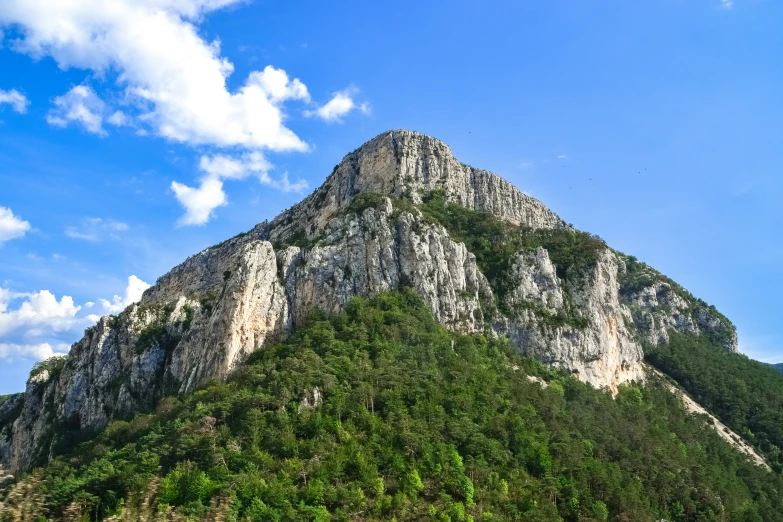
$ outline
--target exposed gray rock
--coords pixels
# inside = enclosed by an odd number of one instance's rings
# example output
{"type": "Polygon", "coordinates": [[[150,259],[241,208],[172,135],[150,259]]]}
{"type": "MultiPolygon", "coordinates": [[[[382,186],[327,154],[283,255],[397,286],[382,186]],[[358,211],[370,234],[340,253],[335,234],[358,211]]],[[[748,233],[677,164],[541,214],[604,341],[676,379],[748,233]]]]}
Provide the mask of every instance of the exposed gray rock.
{"type": "Polygon", "coordinates": [[[630,257],[619,255],[621,279],[625,280],[620,289],[621,298],[630,309],[642,342],[646,344],[655,345],[666,344],[669,340],[669,332],[689,333],[697,335],[705,335],[719,341],[727,351],[736,353],[738,349],[737,335],[733,325],[725,317],[712,307],[697,299],[678,285],[651,268],[630,257]]]}
{"type": "MultiPolygon", "coordinates": [[[[354,296],[370,296],[405,285],[412,287],[443,325],[458,332],[507,335],[520,350],[574,374],[588,383],[614,391],[624,382],[644,380],[640,337],[659,339],[665,328],[720,328],[710,311],[659,317],[661,303],[679,311],[685,306],[662,285],[621,296],[621,281],[625,273],[624,258],[607,248],[600,249],[595,266],[577,278],[561,279],[545,248],[519,252],[508,270],[508,290],[498,297],[468,248],[415,208],[423,192],[440,189],[448,200],[530,229],[571,229],[551,211],[495,175],[460,164],[446,145],[432,138],[405,130],[382,134],[344,158],[320,189],[272,221],[187,259],[158,280],[137,303],[118,316],[100,319],[71,350],[64,368],[54,375],[42,373],[28,384],[16,418],[0,432],[0,464],[13,474],[46,457],[73,433],[83,435],[102,428],[110,419],[153,408],[164,394],[188,392],[205,378],[224,378],[252,352],[289,333],[315,307],[329,313],[341,310],[354,296]],[[350,205],[359,191],[375,192],[379,203],[359,211],[350,205]],[[630,310],[637,315],[652,325],[636,328],[630,310]]],[[[319,403],[320,391],[303,398],[304,408],[319,403]]]]}
{"type": "Polygon", "coordinates": [[[618,262],[615,254],[606,248],[592,272],[583,283],[573,283],[565,288],[555,274],[545,250],[539,249],[528,259],[519,259],[515,266],[520,284],[508,300],[512,303],[522,301],[538,303],[552,315],[567,312],[563,296],[567,295],[574,308],[587,319],[587,326],[582,328],[566,324],[558,327],[547,326],[547,322],[540,319],[534,308],[520,311],[517,318],[502,318],[494,323],[494,331],[506,335],[525,352],[544,362],[573,373],[581,379],[598,387],[607,387],[615,392],[621,383],[645,380],[641,364],[644,355],[629,326],[630,313],[619,301],[618,262]],[[535,297],[537,288],[539,298],[535,297]]]}
{"type": "Polygon", "coordinates": [[[323,397],[321,392],[317,386],[310,391],[305,393],[301,399],[298,408],[298,412],[300,413],[304,410],[312,409],[317,407],[321,405],[323,401],[323,397]]]}
{"type": "Polygon", "coordinates": [[[462,164],[453,155],[449,147],[437,139],[411,131],[399,130],[381,134],[344,158],[321,187],[294,207],[275,218],[270,225],[262,224],[256,230],[268,230],[268,239],[273,242],[299,229],[309,238],[315,237],[335,217],[350,204],[354,195],[360,192],[372,192],[400,198],[407,195],[417,204],[421,201],[420,193],[438,189],[443,190],[448,200],[468,208],[489,213],[514,224],[540,228],[566,227],[565,223],[555,214],[538,201],[526,195],[507,181],[494,174],[462,164]]]}

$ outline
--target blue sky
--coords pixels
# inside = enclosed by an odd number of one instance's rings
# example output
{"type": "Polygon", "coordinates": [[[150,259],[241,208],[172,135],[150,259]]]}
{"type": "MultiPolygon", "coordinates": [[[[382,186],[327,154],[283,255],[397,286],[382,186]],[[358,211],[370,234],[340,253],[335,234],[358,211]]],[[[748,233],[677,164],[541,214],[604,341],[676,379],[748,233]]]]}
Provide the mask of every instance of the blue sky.
{"type": "Polygon", "coordinates": [[[765,362],[783,362],[777,296],[783,293],[781,229],[783,86],[783,4],[769,0],[584,1],[306,2],[211,0],[48,0],[8,0],[0,6],[0,278],[0,394],[23,390],[28,370],[37,358],[65,351],[100,314],[118,310],[183,258],[274,216],[319,185],[343,155],[384,130],[406,128],[430,134],[448,143],[461,161],[496,172],[540,200],[577,227],[600,235],[612,246],[651,264],[724,312],[738,326],[742,351],[765,362]]]}

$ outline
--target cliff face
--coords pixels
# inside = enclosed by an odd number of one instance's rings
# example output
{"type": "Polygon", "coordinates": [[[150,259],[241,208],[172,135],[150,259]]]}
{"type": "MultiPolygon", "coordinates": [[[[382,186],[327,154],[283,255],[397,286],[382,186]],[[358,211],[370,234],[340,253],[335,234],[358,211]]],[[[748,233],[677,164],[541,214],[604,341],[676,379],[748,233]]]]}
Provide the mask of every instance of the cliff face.
{"type": "Polygon", "coordinates": [[[614,390],[623,382],[644,380],[642,342],[664,342],[667,328],[726,335],[728,349],[736,348],[736,336],[730,323],[713,309],[666,291],[659,276],[640,277],[636,265],[601,243],[594,248],[594,260],[578,273],[560,274],[551,249],[541,246],[519,250],[504,268],[502,289],[481,270],[476,254],[421,208],[425,198],[435,190],[446,202],[483,213],[521,233],[540,231],[576,233],[551,211],[494,174],[458,163],[445,143],[407,130],[382,134],[345,158],[317,191],[272,221],[191,257],[158,280],[141,299],[118,316],[104,318],[73,346],[64,367],[41,372],[29,381],[25,393],[0,406],[0,468],[15,473],[45,459],[68,441],[103,427],[111,418],[150,408],[165,394],[191,391],[203,378],[223,378],[251,352],[286,334],[303,321],[313,307],[336,313],[354,296],[369,296],[404,285],[411,286],[429,305],[440,322],[454,330],[507,336],[519,349],[547,363],[569,371],[593,385],[614,390]]]}

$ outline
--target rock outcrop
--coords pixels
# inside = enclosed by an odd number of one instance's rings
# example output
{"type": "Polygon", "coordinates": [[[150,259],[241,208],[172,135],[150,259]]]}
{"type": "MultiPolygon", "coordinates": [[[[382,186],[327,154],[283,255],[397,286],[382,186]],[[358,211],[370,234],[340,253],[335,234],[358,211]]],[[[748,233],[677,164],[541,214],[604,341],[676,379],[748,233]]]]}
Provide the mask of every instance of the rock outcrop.
{"type": "MultiPolygon", "coordinates": [[[[65,363],[32,377],[24,394],[0,406],[0,464],[12,474],[27,469],[71,442],[105,426],[110,419],[153,408],[162,395],[189,392],[204,378],[224,378],[252,352],[290,332],[314,308],[336,313],[355,296],[370,296],[405,285],[414,288],[442,324],[455,331],[507,336],[521,350],[545,362],[571,372],[588,383],[614,391],[624,382],[644,380],[642,342],[661,342],[667,328],[734,332],[729,322],[708,308],[678,301],[675,294],[667,295],[661,282],[654,278],[628,284],[627,258],[598,243],[594,261],[579,273],[563,276],[545,247],[519,250],[503,275],[503,290],[483,272],[475,254],[442,224],[422,211],[423,198],[435,191],[448,202],[492,216],[515,233],[542,231],[576,233],[555,214],[496,175],[461,164],[446,145],[436,139],[406,130],[384,133],[345,157],[321,187],[293,208],[245,233],[193,256],[158,280],[142,299],[117,316],[103,318],[74,345],[65,363]],[[362,196],[373,204],[359,204],[362,196]]],[[[303,400],[303,408],[322,399],[317,390],[303,400]]]]}
{"type": "Polygon", "coordinates": [[[622,264],[620,275],[621,283],[620,294],[622,300],[630,309],[640,337],[643,343],[654,345],[666,344],[669,340],[669,331],[706,336],[733,353],[738,352],[738,343],[736,331],[730,321],[713,307],[696,298],[683,288],[650,267],[629,256],[618,256],[622,264]]]}

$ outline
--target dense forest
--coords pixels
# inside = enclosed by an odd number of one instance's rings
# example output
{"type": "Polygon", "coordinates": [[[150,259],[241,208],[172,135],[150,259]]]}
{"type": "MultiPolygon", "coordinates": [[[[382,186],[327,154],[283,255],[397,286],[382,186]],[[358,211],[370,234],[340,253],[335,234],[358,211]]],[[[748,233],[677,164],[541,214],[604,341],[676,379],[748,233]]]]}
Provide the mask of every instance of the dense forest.
{"type": "Polygon", "coordinates": [[[777,472],[783,471],[783,375],[768,365],[750,359],[744,355],[726,352],[706,338],[671,332],[669,344],[656,347],[650,347],[645,350],[646,360],[674,379],[698,402],[758,449],[767,459],[777,472]]]}
{"type": "MultiPolygon", "coordinates": [[[[747,462],[699,418],[686,413],[678,398],[653,379],[646,387],[625,386],[616,398],[521,356],[506,340],[455,334],[442,328],[411,290],[404,290],[368,300],[354,299],[341,314],[327,318],[315,313],[288,340],[258,352],[226,382],[205,381],[193,395],[165,398],[154,412],[112,422],[103,432],[0,491],[0,520],[10,520],[21,512],[57,519],[82,520],[137,520],[155,511],[174,519],[327,521],[331,520],[548,521],[783,521],[783,478],[747,462]]],[[[672,352],[694,350],[675,336],[672,352]]],[[[667,357],[662,350],[653,360],[662,366],[667,357]]],[[[763,432],[753,424],[756,438],[763,432]]]]}

